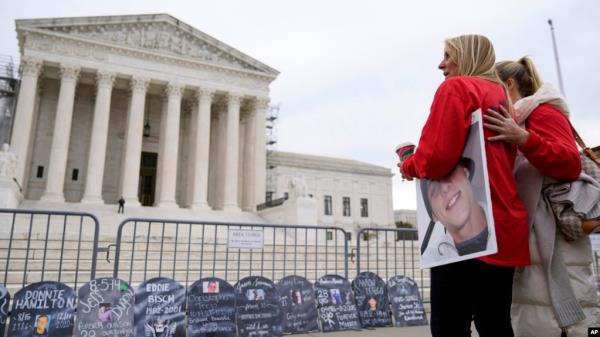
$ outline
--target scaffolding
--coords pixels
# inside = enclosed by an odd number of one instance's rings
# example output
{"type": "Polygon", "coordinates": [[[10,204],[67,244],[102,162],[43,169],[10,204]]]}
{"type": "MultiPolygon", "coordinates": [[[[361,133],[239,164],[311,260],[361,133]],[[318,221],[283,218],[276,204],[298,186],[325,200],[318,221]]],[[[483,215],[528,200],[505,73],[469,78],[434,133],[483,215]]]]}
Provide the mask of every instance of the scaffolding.
{"type": "Polygon", "coordinates": [[[267,167],[266,196],[267,203],[271,202],[277,191],[276,180],[274,172],[275,166],[272,165],[271,155],[276,148],[278,138],[277,131],[277,124],[279,116],[280,107],[278,103],[277,105],[270,105],[267,112],[266,121],[266,130],[267,135],[266,139],[267,151],[267,167]]]}
{"type": "Polygon", "coordinates": [[[18,61],[15,57],[4,55],[0,55],[0,144],[9,143],[15,108],[19,82],[18,61]]]}

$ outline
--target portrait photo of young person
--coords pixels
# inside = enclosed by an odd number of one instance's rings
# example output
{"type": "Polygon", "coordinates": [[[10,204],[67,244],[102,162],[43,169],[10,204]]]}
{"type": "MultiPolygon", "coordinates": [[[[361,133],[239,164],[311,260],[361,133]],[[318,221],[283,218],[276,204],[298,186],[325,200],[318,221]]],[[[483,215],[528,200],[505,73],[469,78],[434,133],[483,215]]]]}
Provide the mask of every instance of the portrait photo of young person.
{"type": "Polygon", "coordinates": [[[482,146],[483,137],[480,111],[473,115],[473,120],[463,155],[450,173],[438,180],[421,179],[417,182],[419,235],[421,251],[421,267],[426,268],[491,254],[497,252],[487,174],[484,150],[482,146]]]}

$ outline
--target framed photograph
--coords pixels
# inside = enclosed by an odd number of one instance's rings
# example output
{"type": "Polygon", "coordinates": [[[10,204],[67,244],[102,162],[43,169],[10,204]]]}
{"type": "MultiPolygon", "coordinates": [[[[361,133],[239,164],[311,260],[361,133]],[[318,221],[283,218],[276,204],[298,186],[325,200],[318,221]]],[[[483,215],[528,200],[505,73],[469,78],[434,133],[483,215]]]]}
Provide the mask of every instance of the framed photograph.
{"type": "Polygon", "coordinates": [[[439,180],[422,179],[417,181],[417,217],[421,263],[421,268],[428,268],[497,253],[497,246],[489,185],[481,111],[477,110],[472,116],[472,120],[463,154],[456,166],[447,176],[439,180]]]}

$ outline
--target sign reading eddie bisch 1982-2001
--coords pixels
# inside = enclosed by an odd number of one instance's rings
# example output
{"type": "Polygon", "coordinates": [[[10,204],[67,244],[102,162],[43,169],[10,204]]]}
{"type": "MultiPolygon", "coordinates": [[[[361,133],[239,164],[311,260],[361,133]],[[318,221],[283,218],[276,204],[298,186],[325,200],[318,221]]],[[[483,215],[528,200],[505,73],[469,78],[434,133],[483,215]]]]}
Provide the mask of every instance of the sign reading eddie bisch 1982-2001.
{"type": "Polygon", "coordinates": [[[185,328],[185,289],[182,285],[171,279],[162,277],[156,277],[143,282],[136,290],[135,295],[135,336],[185,337],[185,328]]]}

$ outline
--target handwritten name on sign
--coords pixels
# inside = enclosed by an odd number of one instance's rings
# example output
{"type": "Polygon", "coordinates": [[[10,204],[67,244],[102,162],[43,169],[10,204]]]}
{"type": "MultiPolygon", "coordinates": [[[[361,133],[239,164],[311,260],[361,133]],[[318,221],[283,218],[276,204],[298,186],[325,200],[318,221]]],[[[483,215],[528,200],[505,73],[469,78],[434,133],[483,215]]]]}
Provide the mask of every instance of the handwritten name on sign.
{"type": "Polygon", "coordinates": [[[428,323],[426,315],[422,301],[417,284],[410,278],[402,276],[393,276],[388,282],[388,298],[391,304],[393,316],[394,316],[395,326],[399,327],[427,325],[428,323]]]}
{"type": "Polygon", "coordinates": [[[133,290],[126,282],[119,279],[111,278],[101,278],[92,280],[79,289],[78,295],[77,316],[77,323],[75,327],[75,337],[133,337],[134,319],[134,294],[133,290]]]}
{"type": "Polygon", "coordinates": [[[379,276],[371,272],[362,272],[353,280],[352,285],[355,300],[361,323],[363,327],[379,327],[391,325],[392,322],[389,310],[389,305],[387,295],[386,284],[379,276]]]}
{"type": "Polygon", "coordinates": [[[72,336],[73,330],[76,297],[73,289],[63,283],[55,282],[40,282],[31,284],[17,292],[13,300],[11,318],[8,331],[8,337],[23,337],[36,336],[55,337],[72,336]]]}
{"type": "Polygon", "coordinates": [[[315,283],[315,291],[319,313],[319,319],[323,332],[361,329],[358,314],[350,284],[347,280],[337,275],[327,275],[318,279],[315,283]]]}
{"type": "Polygon", "coordinates": [[[161,277],[157,277],[144,282],[136,289],[135,296],[135,335],[140,336],[175,337],[185,337],[185,290],[183,286],[172,279],[161,277]]]}
{"type": "Polygon", "coordinates": [[[242,279],[235,285],[237,326],[240,337],[269,336],[276,337],[282,335],[281,318],[281,312],[279,306],[279,301],[274,283],[267,278],[255,276],[251,276],[242,279]]]}
{"type": "Polygon", "coordinates": [[[4,336],[7,320],[9,306],[10,300],[10,295],[7,289],[1,286],[0,287],[0,336],[4,336]]]}
{"type": "Polygon", "coordinates": [[[312,284],[306,279],[300,276],[293,275],[282,278],[277,285],[277,290],[280,302],[280,306],[282,313],[282,327],[284,333],[297,333],[314,331],[318,330],[317,314],[315,293],[312,284]]]}
{"type": "Polygon", "coordinates": [[[195,282],[188,290],[188,337],[211,337],[215,336],[224,337],[236,337],[235,309],[235,295],[234,288],[227,281],[217,278],[204,278],[195,282]]]}

